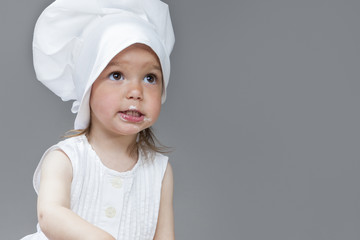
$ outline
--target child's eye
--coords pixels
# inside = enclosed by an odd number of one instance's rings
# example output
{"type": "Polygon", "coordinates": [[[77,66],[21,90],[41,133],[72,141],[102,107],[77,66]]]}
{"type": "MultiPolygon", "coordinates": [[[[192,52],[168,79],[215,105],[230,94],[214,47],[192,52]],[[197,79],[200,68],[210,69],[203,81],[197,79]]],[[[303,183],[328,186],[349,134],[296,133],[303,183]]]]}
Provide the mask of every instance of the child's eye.
{"type": "Polygon", "coordinates": [[[114,72],[109,75],[110,80],[119,81],[124,79],[123,75],[119,72],[114,72]]]}
{"type": "Polygon", "coordinates": [[[155,75],[151,74],[147,75],[146,75],[144,79],[144,80],[146,83],[155,84],[157,83],[157,77],[155,75]]]}

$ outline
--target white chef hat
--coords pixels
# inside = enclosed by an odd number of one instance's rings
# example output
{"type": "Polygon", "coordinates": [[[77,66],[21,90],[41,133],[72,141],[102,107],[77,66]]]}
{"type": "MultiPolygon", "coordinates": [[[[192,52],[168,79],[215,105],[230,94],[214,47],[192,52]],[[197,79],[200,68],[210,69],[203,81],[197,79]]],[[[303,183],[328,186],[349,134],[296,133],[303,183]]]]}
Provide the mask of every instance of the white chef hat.
{"type": "Polygon", "coordinates": [[[168,5],[158,0],[57,0],[48,7],[41,14],[35,26],[33,42],[33,54],[34,66],[37,78],[41,82],[57,95],[64,101],[73,100],[72,112],[77,114],[74,125],[74,129],[83,129],[88,126],[90,118],[89,98],[92,84],[114,56],[124,49],[135,43],[141,43],[147,45],[157,54],[162,68],[164,87],[162,102],[166,99],[166,87],[169,81],[170,69],[170,56],[175,40],[169,12],[168,5]]]}

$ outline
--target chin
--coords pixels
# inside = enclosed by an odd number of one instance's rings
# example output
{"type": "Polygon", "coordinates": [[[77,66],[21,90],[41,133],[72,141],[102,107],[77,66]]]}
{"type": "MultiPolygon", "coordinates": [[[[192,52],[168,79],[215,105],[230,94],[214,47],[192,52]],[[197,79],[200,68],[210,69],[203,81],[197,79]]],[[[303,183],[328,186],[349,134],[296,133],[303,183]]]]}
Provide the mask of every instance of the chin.
{"type": "Polygon", "coordinates": [[[144,128],[139,126],[133,125],[135,126],[131,126],[124,128],[114,130],[114,132],[118,134],[118,135],[129,136],[135,135],[142,131],[144,129],[146,128],[144,128]]]}

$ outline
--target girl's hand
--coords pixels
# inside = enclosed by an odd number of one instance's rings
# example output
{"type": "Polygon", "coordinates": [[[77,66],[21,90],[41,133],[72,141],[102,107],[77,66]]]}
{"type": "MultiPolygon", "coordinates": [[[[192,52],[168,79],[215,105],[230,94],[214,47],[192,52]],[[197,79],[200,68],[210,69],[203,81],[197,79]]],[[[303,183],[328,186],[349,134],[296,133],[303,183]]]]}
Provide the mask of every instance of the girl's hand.
{"type": "Polygon", "coordinates": [[[110,234],[95,226],[86,221],[70,210],[70,197],[72,177],[72,166],[70,161],[66,154],[60,150],[55,150],[48,153],[44,159],[41,168],[41,175],[40,186],[38,196],[38,218],[40,226],[44,234],[51,240],[84,240],[116,240],[110,234]]]}

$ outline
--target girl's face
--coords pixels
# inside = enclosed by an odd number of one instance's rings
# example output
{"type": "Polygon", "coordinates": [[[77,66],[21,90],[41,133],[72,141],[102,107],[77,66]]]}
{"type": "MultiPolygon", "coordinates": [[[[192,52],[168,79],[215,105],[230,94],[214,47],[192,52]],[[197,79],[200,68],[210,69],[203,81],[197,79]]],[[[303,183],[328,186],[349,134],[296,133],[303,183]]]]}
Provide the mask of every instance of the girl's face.
{"type": "Polygon", "coordinates": [[[99,128],[109,133],[120,135],[134,135],[154,124],[159,115],[161,107],[162,83],[162,70],[157,55],[148,46],[141,44],[134,44],[120,52],[113,58],[94,83],[92,87],[90,100],[91,118],[91,128],[99,128]]]}

